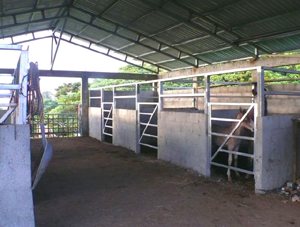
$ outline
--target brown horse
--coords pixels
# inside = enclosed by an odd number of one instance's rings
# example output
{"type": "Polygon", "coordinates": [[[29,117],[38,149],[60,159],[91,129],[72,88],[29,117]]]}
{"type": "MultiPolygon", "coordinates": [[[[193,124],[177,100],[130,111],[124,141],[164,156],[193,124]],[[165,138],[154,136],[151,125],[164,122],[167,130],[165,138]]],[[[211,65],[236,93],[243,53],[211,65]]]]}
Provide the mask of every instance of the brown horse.
{"type": "MultiPolygon", "coordinates": [[[[247,130],[253,131],[253,122],[248,113],[247,115],[240,125],[236,129],[233,134],[235,136],[239,136],[244,135],[244,131],[247,130]]],[[[230,134],[237,125],[238,123],[236,122],[231,123],[233,124],[226,126],[228,127],[223,127],[219,125],[213,124],[212,127],[212,132],[216,133],[229,134],[230,134]]],[[[240,138],[236,138],[230,137],[226,142],[223,147],[228,147],[226,148],[230,151],[238,151],[241,143],[241,139],[240,138]]],[[[213,136],[212,139],[213,144],[219,147],[225,142],[226,137],[222,136],[213,136]]],[[[246,112],[240,108],[240,109],[236,117],[236,119],[242,119],[246,112]]],[[[232,166],[232,153],[228,153],[228,166],[232,166]]],[[[238,156],[236,153],[234,156],[234,163],[235,167],[237,167],[238,161],[238,156]]],[[[228,168],[227,173],[228,181],[230,182],[232,181],[230,172],[230,168],[228,168]]],[[[236,171],[237,177],[240,174],[236,171]]]]}

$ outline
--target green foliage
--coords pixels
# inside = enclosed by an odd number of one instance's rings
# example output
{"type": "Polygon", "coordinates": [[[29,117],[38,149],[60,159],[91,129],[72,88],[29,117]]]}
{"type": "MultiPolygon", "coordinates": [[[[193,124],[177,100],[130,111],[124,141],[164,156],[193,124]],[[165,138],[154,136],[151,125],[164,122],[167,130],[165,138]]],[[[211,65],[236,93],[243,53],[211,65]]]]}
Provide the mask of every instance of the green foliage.
{"type": "Polygon", "coordinates": [[[64,113],[70,113],[77,114],[77,107],[79,103],[80,105],[81,93],[80,88],[81,84],[78,82],[76,83],[66,83],[60,86],[56,89],[55,100],[47,99],[44,100],[44,112],[47,113],[53,114],[64,113]]]}
{"type": "Polygon", "coordinates": [[[48,113],[53,109],[54,109],[58,106],[58,102],[54,100],[50,99],[44,99],[44,113],[48,113]]]}
{"type": "MultiPolygon", "coordinates": [[[[127,73],[131,73],[146,74],[151,74],[151,72],[147,70],[136,66],[131,65],[127,65],[119,68],[119,72],[127,73]]],[[[147,66],[145,64],[145,67],[150,69],[151,70],[155,72],[156,70],[156,68],[155,67],[147,66]]]]}
{"type": "Polygon", "coordinates": [[[81,83],[79,82],[75,82],[77,83],[65,83],[57,88],[56,90],[55,88],[56,92],[55,96],[58,100],[61,96],[65,95],[64,96],[69,94],[76,93],[80,92],[81,83]]]}
{"type": "Polygon", "coordinates": [[[53,95],[52,92],[48,91],[44,91],[43,93],[42,91],[42,95],[44,99],[53,99],[53,95]]]}

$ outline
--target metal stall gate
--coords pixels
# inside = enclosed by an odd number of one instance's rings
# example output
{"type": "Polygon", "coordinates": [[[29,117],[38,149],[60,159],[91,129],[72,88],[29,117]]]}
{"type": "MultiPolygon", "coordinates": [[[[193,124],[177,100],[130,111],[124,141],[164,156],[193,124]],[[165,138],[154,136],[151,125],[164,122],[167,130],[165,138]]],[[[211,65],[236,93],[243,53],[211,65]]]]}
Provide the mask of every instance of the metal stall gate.
{"type": "Polygon", "coordinates": [[[143,146],[148,147],[155,149],[157,149],[157,137],[158,139],[157,132],[157,125],[158,103],[150,103],[144,102],[146,103],[138,103],[138,133],[139,135],[138,140],[139,146],[143,146]]]}
{"type": "MultiPolygon", "coordinates": [[[[253,168],[245,166],[238,166],[238,161],[237,161],[239,157],[245,157],[249,159],[249,163],[253,163],[254,155],[254,150],[255,126],[255,122],[254,122],[256,114],[256,103],[208,103],[208,120],[209,124],[208,131],[209,141],[212,147],[217,147],[215,152],[211,152],[211,157],[210,164],[214,166],[222,167],[228,169],[228,171],[232,170],[252,175],[254,174],[253,168]],[[241,108],[241,107],[246,108],[245,111],[241,112],[235,108],[235,114],[227,117],[223,117],[217,116],[213,112],[214,107],[217,108],[221,106],[224,106],[234,108],[234,107],[241,108]],[[246,129],[243,125],[246,120],[252,120],[253,133],[248,129],[246,129]],[[224,163],[224,158],[218,159],[221,153],[228,153],[228,164],[224,163]],[[246,147],[253,148],[242,151],[240,150],[242,141],[245,141],[246,147]],[[231,116],[236,116],[239,112],[241,113],[239,117],[233,118],[231,116]],[[232,166],[232,154],[234,157],[234,166],[232,166]],[[217,121],[219,126],[223,124],[223,126],[215,127],[217,121]],[[239,129],[244,129],[244,133],[239,129]]],[[[230,178],[230,172],[228,177],[230,178]]]]}
{"type": "Polygon", "coordinates": [[[107,142],[112,142],[113,136],[113,93],[111,90],[105,91],[105,88],[101,88],[100,92],[98,93],[93,94],[93,99],[94,103],[93,104],[97,107],[101,107],[101,140],[107,142]]]}

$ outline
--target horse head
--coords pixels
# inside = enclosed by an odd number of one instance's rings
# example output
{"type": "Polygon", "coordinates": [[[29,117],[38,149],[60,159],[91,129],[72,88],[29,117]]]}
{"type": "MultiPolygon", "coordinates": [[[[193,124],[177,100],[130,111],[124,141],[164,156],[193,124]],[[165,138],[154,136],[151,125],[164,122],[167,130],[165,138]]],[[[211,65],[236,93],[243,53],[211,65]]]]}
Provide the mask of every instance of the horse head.
{"type": "MultiPolygon", "coordinates": [[[[248,113],[247,115],[243,121],[242,120],[241,127],[243,127],[251,131],[252,133],[254,130],[254,123],[250,116],[249,115],[248,113]]],[[[246,113],[246,111],[241,108],[240,107],[239,112],[237,115],[237,119],[241,119],[246,113]]]]}

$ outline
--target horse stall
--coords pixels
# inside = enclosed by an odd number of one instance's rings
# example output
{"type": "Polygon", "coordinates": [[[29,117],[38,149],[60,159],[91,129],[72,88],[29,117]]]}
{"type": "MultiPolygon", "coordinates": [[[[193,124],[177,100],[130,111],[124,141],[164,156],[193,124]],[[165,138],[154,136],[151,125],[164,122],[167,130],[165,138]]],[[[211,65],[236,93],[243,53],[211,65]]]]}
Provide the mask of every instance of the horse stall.
{"type": "Polygon", "coordinates": [[[108,131],[104,131],[107,125],[111,127],[112,144],[128,148],[139,154],[146,148],[156,151],[157,158],[193,170],[206,177],[210,177],[214,169],[220,168],[227,172],[227,177],[230,182],[232,178],[254,176],[255,190],[258,194],[282,186],[286,181],[292,179],[293,171],[293,165],[298,164],[293,158],[293,130],[292,119],[299,117],[300,109],[299,86],[292,84],[271,84],[275,81],[268,81],[264,79],[264,71],[274,71],[286,74],[298,74],[300,72],[281,69],[262,67],[252,67],[205,74],[190,75],[123,85],[119,85],[90,90],[90,136],[106,141],[108,131]],[[213,80],[216,76],[245,71],[252,71],[252,82],[218,82],[213,80]],[[110,108],[103,107],[109,102],[110,108]],[[106,99],[108,93],[110,100],[106,99]]]}

